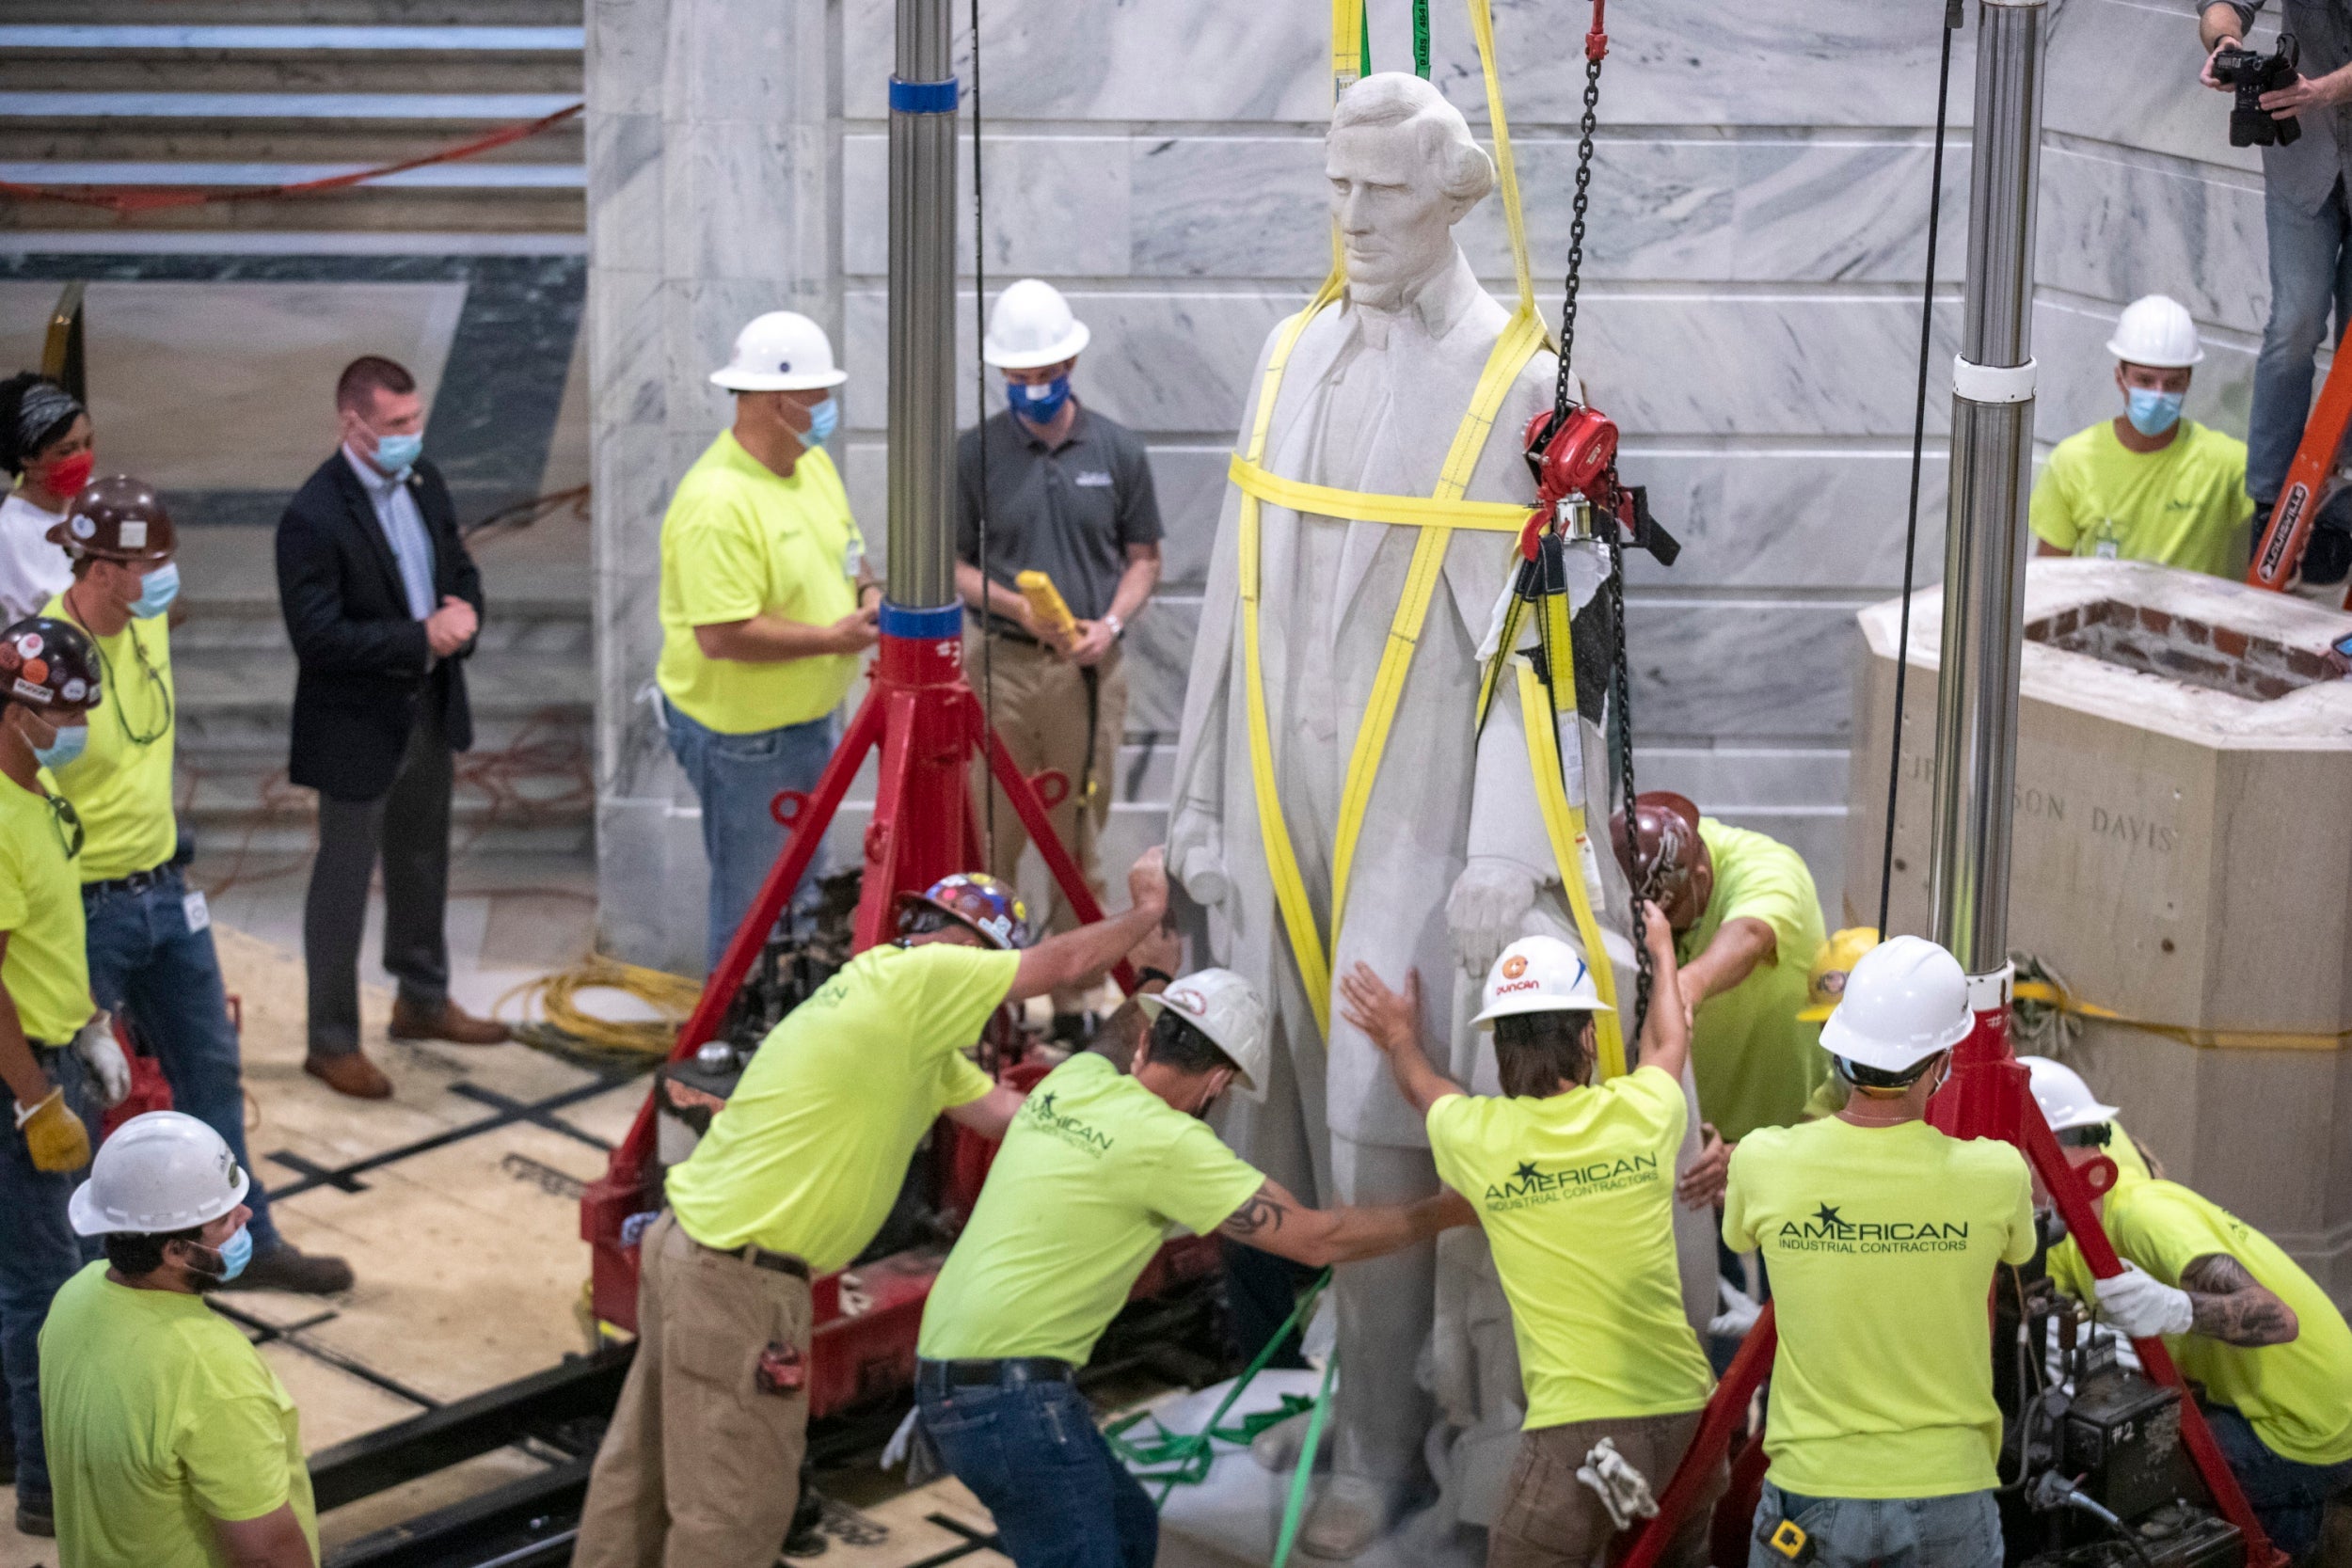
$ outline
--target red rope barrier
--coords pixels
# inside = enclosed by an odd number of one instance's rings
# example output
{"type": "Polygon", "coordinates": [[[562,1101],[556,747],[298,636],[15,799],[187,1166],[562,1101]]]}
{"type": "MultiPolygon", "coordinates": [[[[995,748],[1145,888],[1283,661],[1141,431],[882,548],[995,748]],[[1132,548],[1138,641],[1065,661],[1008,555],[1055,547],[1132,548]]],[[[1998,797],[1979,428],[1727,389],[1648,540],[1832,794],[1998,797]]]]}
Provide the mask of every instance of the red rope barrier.
{"type": "Polygon", "coordinates": [[[196,206],[230,200],[268,199],[322,194],[420,167],[462,160],[526,138],[582,114],[583,103],[573,104],[536,120],[510,125],[470,141],[422,157],[317,180],[274,185],[207,190],[180,187],[109,188],[86,185],[37,185],[0,181],[0,193],[24,199],[47,199],[105,209],[126,215],[151,210],[196,206]]]}

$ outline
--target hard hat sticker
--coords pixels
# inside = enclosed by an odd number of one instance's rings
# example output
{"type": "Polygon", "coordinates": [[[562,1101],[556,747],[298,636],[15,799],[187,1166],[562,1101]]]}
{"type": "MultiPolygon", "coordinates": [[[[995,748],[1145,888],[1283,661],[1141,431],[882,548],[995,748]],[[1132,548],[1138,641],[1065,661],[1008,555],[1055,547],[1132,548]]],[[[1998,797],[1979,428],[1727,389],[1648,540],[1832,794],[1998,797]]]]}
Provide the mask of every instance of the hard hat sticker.
{"type": "Polygon", "coordinates": [[[84,681],[77,677],[67,680],[61,688],[61,695],[67,702],[80,702],[87,694],[87,689],[84,681]]]}
{"type": "Polygon", "coordinates": [[[1514,954],[1504,958],[1501,971],[1506,979],[1516,979],[1525,973],[1528,966],[1525,955],[1514,954]]]}
{"type": "Polygon", "coordinates": [[[143,520],[124,520],[119,526],[119,547],[126,549],[144,549],[147,544],[148,523],[143,520]]]}
{"type": "Polygon", "coordinates": [[[20,676],[13,681],[13,695],[27,701],[46,705],[52,702],[52,695],[46,689],[24,679],[20,676]]]}
{"type": "Polygon", "coordinates": [[[87,515],[77,515],[72,519],[72,531],[75,537],[86,540],[93,536],[96,531],[94,522],[87,515]]]}

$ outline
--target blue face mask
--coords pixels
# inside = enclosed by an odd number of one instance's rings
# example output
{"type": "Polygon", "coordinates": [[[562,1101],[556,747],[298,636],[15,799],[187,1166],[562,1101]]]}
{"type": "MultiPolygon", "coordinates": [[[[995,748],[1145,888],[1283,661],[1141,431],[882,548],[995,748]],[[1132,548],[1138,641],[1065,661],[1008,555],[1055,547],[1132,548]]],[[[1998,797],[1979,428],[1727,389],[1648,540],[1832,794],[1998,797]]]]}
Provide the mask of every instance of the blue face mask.
{"type": "Polygon", "coordinates": [[[224,1284],[236,1279],[244,1273],[253,1255],[254,1245],[247,1227],[241,1226],[216,1251],[221,1262],[219,1271],[198,1270],[216,1282],[224,1284]]]}
{"type": "Polygon", "coordinates": [[[2133,388],[2127,389],[2127,417],[2134,429],[2145,436],[2156,436],[2172,428],[2181,417],[2185,394],[2133,388]]]}
{"type": "Polygon", "coordinates": [[[32,748],[40,766],[53,770],[72,764],[84,753],[88,736],[87,725],[84,723],[56,727],[56,740],[49,746],[32,748]]]}
{"type": "Polygon", "coordinates": [[[1063,375],[1042,384],[1031,385],[1007,381],[1007,393],[1011,409],[1032,424],[1041,425],[1051,423],[1071,395],[1070,377],[1063,375]]]}
{"type": "Polygon", "coordinates": [[[162,614],[176,598],[180,586],[180,578],[175,562],[166,562],[144,576],[140,596],[130,607],[132,615],[140,618],[152,618],[162,614]]]}
{"type": "Polygon", "coordinates": [[[404,477],[421,456],[423,438],[421,434],[378,435],[373,462],[375,467],[389,477],[404,477]]]}
{"type": "Polygon", "coordinates": [[[811,425],[809,431],[800,437],[804,447],[823,448],[837,431],[839,420],[839,405],[836,399],[829,395],[825,400],[810,408],[811,425]]]}

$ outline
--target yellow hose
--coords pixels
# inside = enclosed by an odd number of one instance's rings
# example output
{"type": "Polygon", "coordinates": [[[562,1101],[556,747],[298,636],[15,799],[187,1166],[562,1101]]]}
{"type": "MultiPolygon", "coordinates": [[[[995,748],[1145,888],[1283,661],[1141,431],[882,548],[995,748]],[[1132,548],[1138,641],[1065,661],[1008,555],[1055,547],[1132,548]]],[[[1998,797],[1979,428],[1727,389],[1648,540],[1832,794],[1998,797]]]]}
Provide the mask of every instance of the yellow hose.
{"type": "Polygon", "coordinates": [[[701,997],[700,980],[593,955],[577,965],[521,983],[500,998],[496,1010],[501,1017],[511,1017],[509,1003],[519,1004],[522,1021],[514,1025],[517,1038],[526,1043],[634,1056],[666,1057],[680,1027],[701,997]],[[613,1021],[582,1008],[575,999],[581,990],[616,990],[639,998],[661,1016],[654,1021],[613,1021]]]}

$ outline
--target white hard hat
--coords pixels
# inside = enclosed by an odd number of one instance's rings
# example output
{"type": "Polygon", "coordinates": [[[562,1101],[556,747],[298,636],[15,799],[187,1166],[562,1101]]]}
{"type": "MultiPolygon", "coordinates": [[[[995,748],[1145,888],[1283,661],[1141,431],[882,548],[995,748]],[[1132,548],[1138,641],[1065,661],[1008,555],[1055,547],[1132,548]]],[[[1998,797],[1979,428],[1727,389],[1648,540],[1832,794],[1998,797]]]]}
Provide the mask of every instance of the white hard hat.
{"type": "Polygon", "coordinates": [[[1236,1065],[1234,1084],[1248,1099],[1263,1100],[1269,1061],[1268,1025],[1263,1003],[1248,981],[1232,970],[1215,968],[1199,971],[1176,980],[1158,994],[1145,994],[1136,999],[1148,1018],[1153,1021],[1171,1008],[1208,1038],[1236,1065]]]}
{"type": "Polygon", "coordinates": [[[1566,942],[1552,936],[1537,935],[1518,939],[1504,948],[1491,968],[1483,993],[1484,1008],[1472,1022],[1489,1027],[1494,1020],[1506,1016],[1550,1011],[1613,1011],[1599,997],[1584,959],[1566,942]]]}
{"type": "Polygon", "coordinates": [[[793,311],[772,311],[755,318],[738,334],[729,364],[709,375],[710,383],[733,390],[802,390],[836,387],[849,379],[835,365],[832,346],[822,328],[811,319],[793,311]]]}
{"type": "Polygon", "coordinates": [[[2029,1069],[2031,1092],[2047,1124],[2053,1132],[2105,1123],[2117,1115],[2119,1108],[2097,1101],[2084,1079],[2074,1069],[2049,1058],[2030,1054],[2017,1059],[2029,1069]]]}
{"type": "Polygon", "coordinates": [[[2107,351],[2124,362],[2158,368],[2182,368],[2201,363],[2203,357],[2197,327],[2187,309],[2166,294],[2149,294],[2135,301],[2123,310],[2114,336],[2106,342],[2107,351]]]}
{"type": "Polygon", "coordinates": [[[1915,935],[1897,936],[1864,954],[1851,970],[1841,1000],[1823,1025],[1820,1042],[1826,1052],[1864,1067],[1898,1073],[1965,1039],[1973,1026],[1965,976],[1957,959],[1942,946],[1915,935]]]}
{"type": "Polygon", "coordinates": [[[71,1195],[69,1215],[73,1231],[86,1237],[112,1233],[167,1233],[208,1224],[238,1207],[250,1184],[223,1138],[208,1125],[182,1112],[163,1111],[142,1114],[122,1124],[99,1148],[88,1179],[71,1195]]]}
{"type": "Polygon", "coordinates": [[[1024,278],[1004,289],[992,310],[983,344],[983,359],[988,365],[1007,369],[1030,369],[1054,365],[1075,356],[1087,346],[1090,335],[1085,325],[1075,319],[1061,293],[1041,279],[1024,278]]]}

